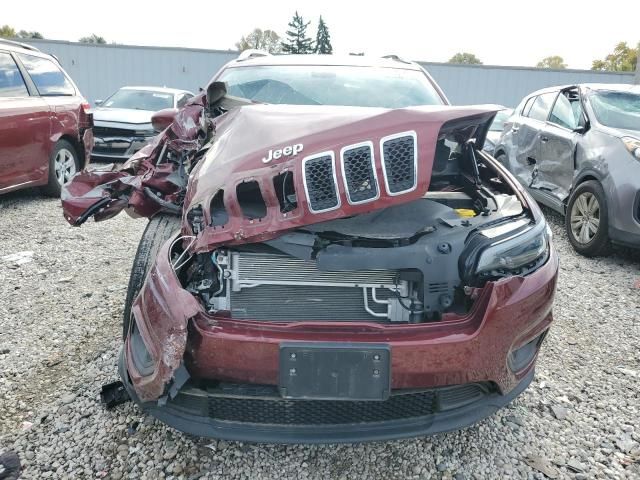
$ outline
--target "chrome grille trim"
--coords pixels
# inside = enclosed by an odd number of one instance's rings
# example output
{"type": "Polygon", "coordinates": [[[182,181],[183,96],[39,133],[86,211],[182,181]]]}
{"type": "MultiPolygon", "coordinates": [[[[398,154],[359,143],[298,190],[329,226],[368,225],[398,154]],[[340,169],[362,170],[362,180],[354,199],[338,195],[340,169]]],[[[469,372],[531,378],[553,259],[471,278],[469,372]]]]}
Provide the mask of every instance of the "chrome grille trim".
{"type": "MultiPolygon", "coordinates": [[[[340,152],[341,166],[341,170],[344,184],[349,204],[355,205],[370,202],[376,200],[380,197],[380,192],[376,168],[373,142],[369,141],[365,141],[359,143],[343,147],[340,152]],[[360,168],[358,172],[352,171],[356,168],[349,165],[356,160],[348,155],[352,152],[357,152],[362,156],[364,148],[368,149],[369,160],[366,171],[360,168]],[[369,188],[362,189],[362,184],[358,190],[356,185],[354,185],[354,178],[357,174],[362,179],[369,183],[369,188]],[[366,196],[368,189],[373,195],[366,196]]],[[[355,183],[364,183],[359,181],[355,183]]]]}
{"type": "MultiPolygon", "coordinates": [[[[341,202],[337,179],[335,161],[335,155],[333,151],[327,151],[305,157],[302,162],[303,176],[303,183],[308,204],[309,210],[313,213],[321,213],[331,211],[337,209],[341,206],[341,202]],[[321,178],[315,179],[312,177],[314,173],[310,171],[313,167],[321,170],[326,167],[327,161],[330,161],[330,178],[321,178]],[[333,192],[326,191],[329,186],[332,188],[333,192]],[[330,185],[326,183],[331,181],[330,185]],[[325,182],[324,186],[321,182],[325,182]]],[[[320,172],[315,175],[326,175],[326,172],[320,172]]]]}
{"type": "Polygon", "coordinates": [[[380,147],[381,161],[383,169],[386,192],[391,196],[395,196],[413,191],[417,187],[418,171],[418,160],[417,135],[415,131],[406,131],[384,137],[380,139],[380,147]],[[394,165],[389,156],[393,154],[387,150],[394,148],[393,140],[398,141],[405,138],[411,138],[413,141],[413,151],[412,168],[413,182],[409,187],[401,190],[397,190],[396,181],[394,178],[397,174],[397,169],[403,165],[394,165]],[[387,148],[385,152],[385,143],[387,148]]]}

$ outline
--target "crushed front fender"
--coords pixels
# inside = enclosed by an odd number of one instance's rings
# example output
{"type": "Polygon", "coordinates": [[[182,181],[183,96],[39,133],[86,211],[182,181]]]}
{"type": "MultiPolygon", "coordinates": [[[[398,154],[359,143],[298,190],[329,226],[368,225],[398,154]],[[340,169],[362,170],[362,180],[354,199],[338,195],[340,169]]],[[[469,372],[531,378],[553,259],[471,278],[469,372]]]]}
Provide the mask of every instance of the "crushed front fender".
{"type": "Polygon", "coordinates": [[[156,261],[150,270],[147,279],[133,305],[133,320],[147,352],[143,352],[149,357],[150,369],[144,369],[137,365],[134,358],[132,335],[128,336],[125,342],[125,361],[130,381],[141,401],[152,401],[163,397],[167,392],[167,388],[182,363],[187,341],[187,328],[190,319],[203,311],[195,297],[182,288],[169,260],[169,249],[174,237],[164,244],[159,251],[156,261]]]}

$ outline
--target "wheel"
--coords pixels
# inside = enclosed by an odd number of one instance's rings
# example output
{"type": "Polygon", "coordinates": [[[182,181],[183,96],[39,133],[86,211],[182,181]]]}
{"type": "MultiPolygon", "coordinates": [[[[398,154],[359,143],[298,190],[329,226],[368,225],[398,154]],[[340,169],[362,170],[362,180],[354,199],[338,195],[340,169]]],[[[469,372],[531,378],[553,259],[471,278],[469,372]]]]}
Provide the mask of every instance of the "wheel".
{"type": "Polygon", "coordinates": [[[602,186],[596,181],[591,180],[580,184],[571,194],[567,208],[567,213],[565,219],[565,225],[570,242],[577,252],[588,257],[606,255],[611,252],[611,244],[608,234],[608,213],[606,197],[602,186]]]}
{"type": "Polygon", "coordinates": [[[71,143],[65,140],[59,140],[55,146],[50,157],[49,166],[48,184],[44,187],[44,191],[48,196],[59,197],[61,192],[62,185],[68,182],[71,178],[79,169],[79,161],[77,151],[71,143]]]}
{"type": "Polygon", "coordinates": [[[149,269],[155,260],[159,249],[168,239],[174,232],[180,228],[180,217],[164,214],[158,214],[150,219],[146,228],[142,235],[133,263],[125,301],[123,317],[123,340],[129,334],[131,322],[131,310],[132,304],[144,283],[149,269]]]}

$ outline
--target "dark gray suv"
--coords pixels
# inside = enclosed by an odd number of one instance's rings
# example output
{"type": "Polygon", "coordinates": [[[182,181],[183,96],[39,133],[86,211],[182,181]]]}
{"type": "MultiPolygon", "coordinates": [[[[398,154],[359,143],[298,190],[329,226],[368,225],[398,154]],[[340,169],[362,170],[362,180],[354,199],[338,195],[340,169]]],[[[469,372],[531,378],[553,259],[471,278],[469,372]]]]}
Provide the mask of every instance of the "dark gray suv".
{"type": "Polygon", "coordinates": [[[503,132],[495,148],[495,157],[513,173],[538,201],[566,216],[565,223],[570,242],[579,253],[588,256],[604,255],[610,252],[611,243],[640,248],[640,85],[583,84],[548,88],[535,92],[524,98],[504,125],[503,132]]]}

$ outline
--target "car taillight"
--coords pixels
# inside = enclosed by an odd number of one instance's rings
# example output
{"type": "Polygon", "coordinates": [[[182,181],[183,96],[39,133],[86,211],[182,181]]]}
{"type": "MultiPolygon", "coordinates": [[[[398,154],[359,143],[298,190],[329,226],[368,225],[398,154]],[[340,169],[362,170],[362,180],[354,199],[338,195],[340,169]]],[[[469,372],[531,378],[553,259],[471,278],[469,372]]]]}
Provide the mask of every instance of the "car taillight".
{"type": "Polygon", "coordinates": [[[85,114],[89,114],[92,113],[91,109],[91,105],[87,102],[85,102],[81,104],[82,109],[85,114]]]}

